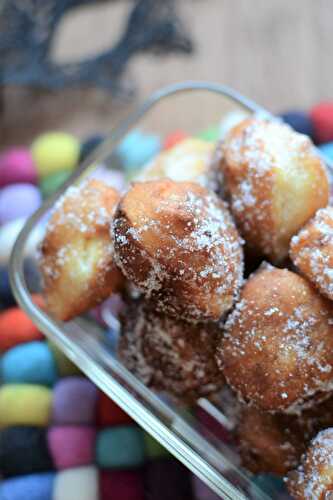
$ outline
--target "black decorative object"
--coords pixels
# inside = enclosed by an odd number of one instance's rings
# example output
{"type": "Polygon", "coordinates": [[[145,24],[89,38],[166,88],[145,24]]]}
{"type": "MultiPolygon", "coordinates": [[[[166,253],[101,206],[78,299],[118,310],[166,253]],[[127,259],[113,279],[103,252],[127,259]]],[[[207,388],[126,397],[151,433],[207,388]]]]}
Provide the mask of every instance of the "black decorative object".
{"type": "Polygon", "coordinates": [[[124,33],[114,46],[92,58],[88,58],[76,63],[58,64],[50,59],[51,46],[56,29],[63,16],[72,8],[94,3],[95,0],[1,0],[0,5],[0,85],[18,85],[49,89],[57,89],[76,86],[95,86],[115,91],[121,88],[120,79],[129,60],[134,54],[144,51],[164,52],[177,51],[188,53],[192,51],[192,45],[177,16],[175,0],[136,0],[129,15],[124,33]]]}

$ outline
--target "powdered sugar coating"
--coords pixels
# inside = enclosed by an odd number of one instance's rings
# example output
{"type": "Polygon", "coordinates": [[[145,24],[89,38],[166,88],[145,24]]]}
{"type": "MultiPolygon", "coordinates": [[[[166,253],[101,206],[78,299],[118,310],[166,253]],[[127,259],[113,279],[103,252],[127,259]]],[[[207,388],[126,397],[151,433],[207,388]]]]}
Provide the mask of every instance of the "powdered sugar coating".
{"type": "Polygon", "coordinates": [[[177,181],[189,181],[196,182],[207,188],[215,190],[216,186],[211,171],[211,164],[214,153],[214,144],[198,138],[190,138],[185,139],[168,150],[163,151],[154,158],[144,167],[135,180],[142,181],[147,181],[165,178],[177,181]]]}
{"type": "Polygon", "coordinates": [[[67,320],[89,309],[109,296],[120,284],[122,280],[120,272],[116,269],[113,260],[113,247],[109,232],[110,222],[119,199],[118,193],[112,188],[98,180],[89,180],[83,182],[80,186],[70,187],[56,204],[46,228],[46,233],[40,249],[40,266],[44,283],[44,289],[49,309],[58,319],[67,320]]]}
{"type": "Polygon", "coordinates": [[[249,278],[242,291],[240,300],[226,322],[225,333],[217,352],[217,360],[227,380],[243,401],[250,403],[264,410],[296,413],[311,404],[320,392],[320,398],[333,389],[333,327],[332,323],[333,313],[331,304],[317,293],[305,279],[285,269],[278,269],[271,266],[265,266],[249,278]]]}
{"type": "Polygon", "coordinates": [[[333,301],[333,207],[328,207],[318,210],[313,219],[311,219],[299,233],[291,239],[290,256],[294,263],[299,269],[319,290],[324,295],[333,301]]]}
{"type": "Polygon", "coordinates": [[[224,379],[217,367],[214,355],[215,354],[217,330],[210,326],[194,326],[151,311],[146,303],[133,303],[125,313],[123,319],[123,327],[119,347],[119,356],[129,370],[147,385],[158,390],[164,390],[184,399],[191,400],[217,392],[224,384],[224,379]]]}
{"type": "Polygon", "coordinates": [[[117,263],[129,280],[133,281],[145,295],[153,300],[157,309],[177,317],[190,321],[217,320],[230,309],[238,296],[243,274],[243,259],[241,241],[225,204],[213,193],[193,183],[179,183],[167,180],[135,184],[122,201],[116,214],[113,226],[113,235],[117,263]]]}
{"type": "Polygon", "coordinates": [[[242,235],[248,244],[257,254],[265,256],[274,261],[281,261],[287,256],[290,239],[315,212],[319,208],[325,206],[328,201],[328,180],[325,167],[316,152],[309,138],[294,131],[287,125],[272,121],[267,121],[253,118],[243,121],[230,132],[223,145],[223,156],[220,165],[224,180],[226,193],[230,199],[231,210],[242,235]]]}
{"type": "Polygon", "coordinates": [[[333,427],[322,431],[313,439],[309,448],[300,465],[297,470],[291,472],[288,476],[287,483],[288,489],[292,496],[297,500],[323,500],[332,498],[333,492],[333,427]]]}

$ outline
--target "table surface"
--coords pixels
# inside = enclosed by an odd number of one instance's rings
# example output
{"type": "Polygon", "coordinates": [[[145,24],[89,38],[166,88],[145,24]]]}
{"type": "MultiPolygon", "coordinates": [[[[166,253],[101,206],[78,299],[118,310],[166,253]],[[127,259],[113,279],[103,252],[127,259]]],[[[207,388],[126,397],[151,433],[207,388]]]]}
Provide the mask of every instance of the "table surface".
{"type": "MultiPolygon", "coordinates": [[[[126,77],[138,90],[135,99],[125,105],[120,105],[110,95],[98,90],[67,91],[57,94],[44,93],[15,89],[7,89],[5,95],[5,110],[0,121],[1,146],[19,142],[29,142],[37,133],[50,128],[66,129],[84,137],[91,133],[107,130],[135,105],[156,89],[167,84],[188,79],[206,79],[229,85],[273,111],[295,108],[306,109],[316,102],[333,97],[332,61],[333,57],[332,22],[332,0],[179,0],[178,4],[186,27],[191,34],[197,49],[192,56],[174,55],[159,57],[145,54],[138,56],[130,62],[126,77]]],[[[54,48],[54,58],[59,61],[67,61],[93,54],[109,46],[120,35],[126,14],[132,2],[124,1],[86,7],[70,13],[60,26],[54,48]]],[[[171,108],[169,112],[171,120],[177,110],[171,108]]]]}

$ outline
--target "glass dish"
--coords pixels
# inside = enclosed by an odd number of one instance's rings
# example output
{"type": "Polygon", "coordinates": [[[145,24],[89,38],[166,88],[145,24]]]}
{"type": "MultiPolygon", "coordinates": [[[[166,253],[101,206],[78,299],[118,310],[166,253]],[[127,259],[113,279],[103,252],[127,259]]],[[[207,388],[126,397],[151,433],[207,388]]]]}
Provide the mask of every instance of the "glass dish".
{"type": "MultiPolygon", "coordinates": [[[[249,498],[266,499],[271,498],[257,487],[254,481],[239,465],[239,458],[234,448],[213,434],[211,426],[207,424],[207,418],[220,424],[228,430],[229,422],[221,403],[224,398],[218,398],[213,402],[202,398],[191,411],[148,389],[119,362],[102,326],[90,316],[80,317],[68,323],[57,322],[33,302],[31,294],[37,290],[32,275],[38,273],[37,252],[34,252],[32,263],[34,273],[26,273],[25,258],[32,246],[37,250],[36,245],[51,208],[68,186],[77,183],[92,172],[101,163],[112,169],[118,166],[116,147],[133,128],[164,136],[178,128],[192,135],[219,123],[225,114],[233,110],[239,110],[250,114],[255,113],[270,116],[264,109],[230,89],[219,85],[202,82],[191,82],[172,86],[155,93],[135,112],[109,134],[107,139],[83,163],[57,194],[53,196],[29,219],[16,242],[11,261],[11,282],[18,302],[43,332],[99,387],[147,431],[222,498],[232,500],[249,498]],[[205,415],[205,419],[199,417],[200,412],[205,415]]],[[[278,490],[271,495],[280,499],[278,490]]]]}

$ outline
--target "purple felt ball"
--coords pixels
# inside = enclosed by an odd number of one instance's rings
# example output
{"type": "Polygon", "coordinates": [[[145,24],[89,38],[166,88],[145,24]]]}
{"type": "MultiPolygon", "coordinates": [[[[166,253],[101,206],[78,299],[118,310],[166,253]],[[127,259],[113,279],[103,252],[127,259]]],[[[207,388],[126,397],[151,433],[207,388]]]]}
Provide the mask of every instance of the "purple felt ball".
{"type": "Polygon", "coordinates": [[[98,392],[96,386],[84,377],[74,376],[61,379],[55,386],[53,395],[52,416],[52,422],[57,425],[93,425],[96,419],[97,399],[98,392]]]}
{"type": "Polygon", "coordinates": [[[3,188],[0,192],[0,223],[3,224],[22,217],[29,217],[34,211],[38,209],[41,203],[41,196],[38,188],[32,184],[24,183],[19,183],[15,184],[12,184],[3,188]]]}
{"type": "Polygon", "coordinates": [[[0,187],[20,182],[36,184],[37,182],[37,173],[35,165],[30,152],[28,149],[21,147],[13,148],[6,151],[0,156],[0,187]]]}

